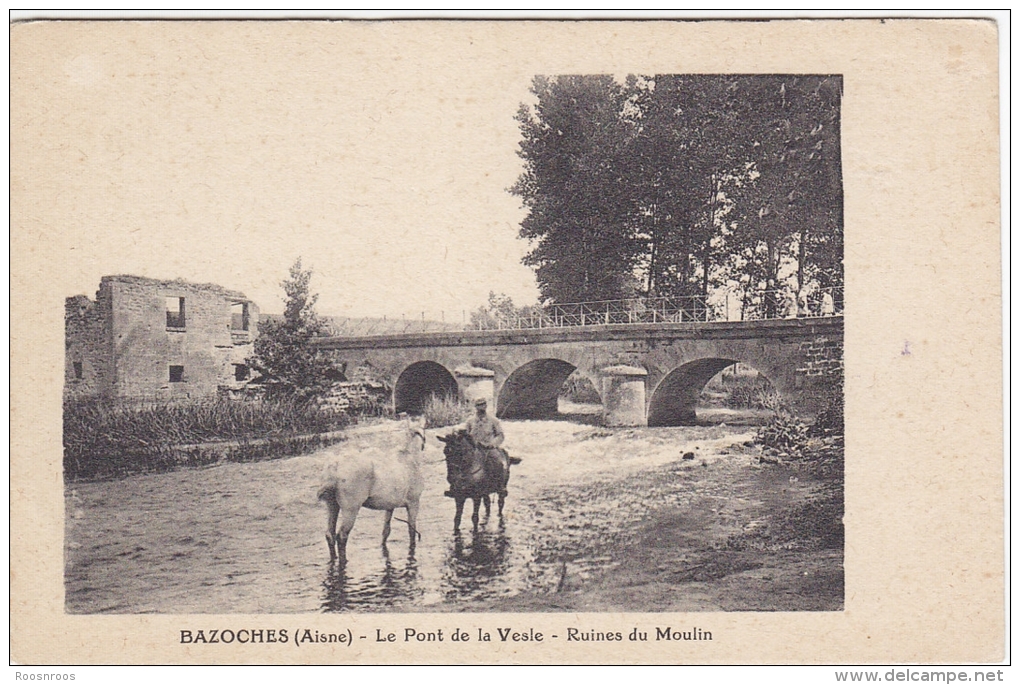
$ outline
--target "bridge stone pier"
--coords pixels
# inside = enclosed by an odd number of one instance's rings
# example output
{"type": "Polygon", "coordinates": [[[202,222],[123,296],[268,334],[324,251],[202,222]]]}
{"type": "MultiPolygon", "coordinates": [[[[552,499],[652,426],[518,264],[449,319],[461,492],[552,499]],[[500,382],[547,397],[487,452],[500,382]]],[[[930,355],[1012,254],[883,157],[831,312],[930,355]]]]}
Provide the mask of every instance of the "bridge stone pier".
{"type": "Polygon", "coordinates": [[[503,331],[470,331],[321,339],[315,343],[351,368],[356,368],[391,387],[394,411],[419,412],[432,395],[470,400],[485,397],[500,418],[548,418],[556,415],[561,386],[575,370],[587,377],[602,396],[604,420],[608,425],[661,426],[694,424],[698,398],[706,383],[721,370],[737,361],[750,366],[765,375],[797,415],[810,416],[821,408],[843,370],[843,318],[835,316],[822,318],[727,322],[668,323],[556,328],[503,331]]]}

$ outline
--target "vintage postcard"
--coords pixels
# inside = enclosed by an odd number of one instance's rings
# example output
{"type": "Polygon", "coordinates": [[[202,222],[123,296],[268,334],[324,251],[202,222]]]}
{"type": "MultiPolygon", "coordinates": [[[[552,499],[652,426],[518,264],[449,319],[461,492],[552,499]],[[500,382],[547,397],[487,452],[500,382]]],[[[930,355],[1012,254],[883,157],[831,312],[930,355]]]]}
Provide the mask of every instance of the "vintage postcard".
{"type": "Polygon", "coordinates": [[[37,21],[11,25],[11,651],[16,664],[304,664],[487,663],[766,664],[999,662],[1004,656],[1004,512],[997,25],[987,20],[817,20],[756,22],[392,21],[37,21]]]}

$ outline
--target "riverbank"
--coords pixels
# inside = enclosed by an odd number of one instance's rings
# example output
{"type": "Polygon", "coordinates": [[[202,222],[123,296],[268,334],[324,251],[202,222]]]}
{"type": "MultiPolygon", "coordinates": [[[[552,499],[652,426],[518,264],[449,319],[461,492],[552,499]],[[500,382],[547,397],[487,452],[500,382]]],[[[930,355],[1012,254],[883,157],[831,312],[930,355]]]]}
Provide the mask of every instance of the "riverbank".
{"type": "Polygon", "coordinates": [[[379,546],[383,513],[362,509],[348,544],[348,563],[341,574],[329,563],[323,535],[325,509],[315,498],[324,464],[338,455],[364,449],[397,450],[403,434],[397,421],[351,427],[344,443],[305,456],[136,475],[114,481],[68,484],[65,502],[65,585],[67,613],[510,612],[837,610],[842,606],[842,541],[813,522],[811,511],[833,513],[817,505],[827,486],[793,464],[760,464],[752,427],[609,428],[564,421],[505,421],[508,450],[524,461],[513,469],[505,515],[486,518],[476,534],[467,522],[458,535],[452,531],[454,503],[441,495],[446,486],[441,445],[434,437],[446,429],[430,430],[424,457],[426,486],[418,522],[421,541],[410,555],[406,527],[395,524],[387,547],[379,546]]]}
{"type": "MultiPolygon", "coordinates": [[[[626,534],[605,536],[600,542],[598,566],[575,562],[566,548],[555,587],[534,589],[472,607],[472,611],[519,612],[563,611],[574,612],[801,611],[841,611],[844,600],[843,543],[841,517],[843,491],[830,481],[819,479],[801,465],[759,463],[760,448],[749,444],[753,434],[724,426],[698,429],[703,437],[684,445],[685,455],[657,468],[631,475],[620,482],[620,493],[643,493],[644,510],[639,524],[626,534]],[[836,523],[828,520],[837,506],[836,523]]],[[[655,451],[656,430],[593,431],[591,439],[619,442],[618,448],[639,454],[655,451]]],[[[456,611],[461,608],[451,603],[430,609],[456,611]]]]}

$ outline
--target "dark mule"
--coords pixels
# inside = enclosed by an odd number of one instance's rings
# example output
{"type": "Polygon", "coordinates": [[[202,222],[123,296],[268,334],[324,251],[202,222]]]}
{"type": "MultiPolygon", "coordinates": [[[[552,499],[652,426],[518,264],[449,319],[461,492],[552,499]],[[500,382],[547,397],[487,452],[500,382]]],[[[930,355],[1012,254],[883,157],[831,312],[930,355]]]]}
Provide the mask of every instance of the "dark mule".
{"type": "Polygon", "coordinates": [[[509,457],[504,450],[483,448],[476,445],[466,430],[462,429],[446,436],[436,436],[445,446],[444,450],[447,466],[447,478],[451,486],[448,494],[456,500],[456,510],[453,530],[459,530],[464,504],[467,499],[473,499],[472,523],[476,531],[478,526],[480,505],[485,502],[487,517],[491,509],[490,494],[498,494],[498,513],[502,516],[511,464],[520,463],[519,459],[509,457]]]}

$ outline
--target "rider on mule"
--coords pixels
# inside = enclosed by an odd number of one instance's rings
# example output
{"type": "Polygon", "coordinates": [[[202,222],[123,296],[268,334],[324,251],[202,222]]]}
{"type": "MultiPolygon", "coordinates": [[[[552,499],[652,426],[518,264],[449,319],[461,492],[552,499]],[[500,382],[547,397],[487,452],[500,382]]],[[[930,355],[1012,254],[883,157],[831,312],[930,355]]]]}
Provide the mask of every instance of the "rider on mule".
{"type": "MultiPolygon", "coordinates": [[[[514,463],[509,457],[508,453],[500,447],[505,438],[502,426],[498,419],[487,414],[487,402],[483,397],[475,400],[474,405],[476,413],[465,424],[466,432],[476,446],[484,451],[486,455],[486,472],[493,474],[502,474],[506,472],[510,463],[514,463]]],[[[451,490],[446,492],[446,496],[454,497],[459,484],[451,481],[451,490]]],[[[506,496],[505,487],[501,486],[498,494],[506,496]]]]}

